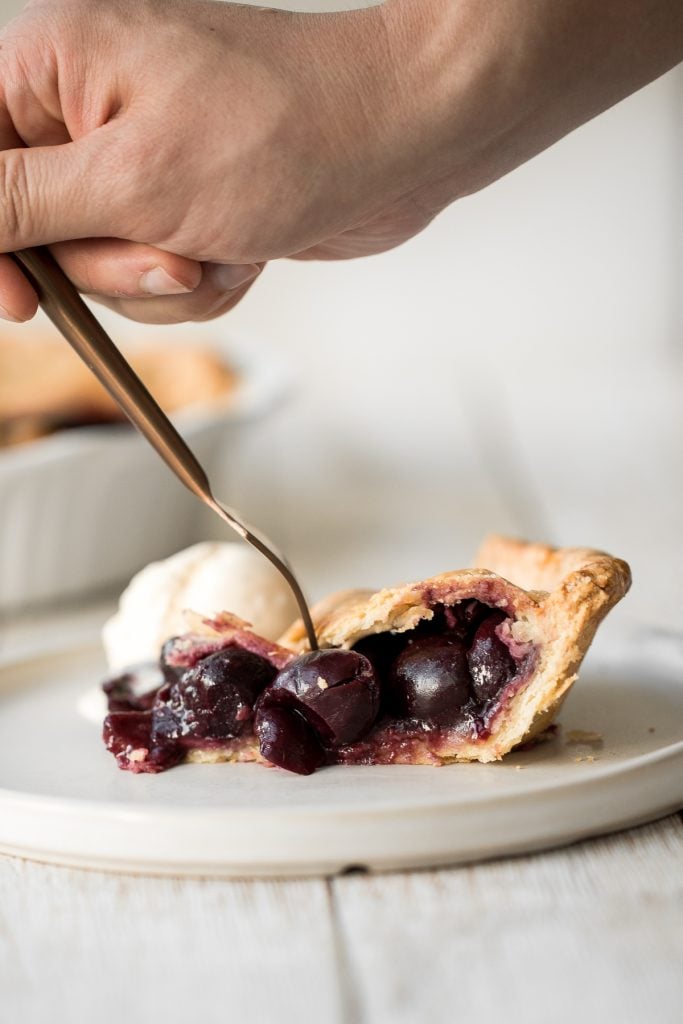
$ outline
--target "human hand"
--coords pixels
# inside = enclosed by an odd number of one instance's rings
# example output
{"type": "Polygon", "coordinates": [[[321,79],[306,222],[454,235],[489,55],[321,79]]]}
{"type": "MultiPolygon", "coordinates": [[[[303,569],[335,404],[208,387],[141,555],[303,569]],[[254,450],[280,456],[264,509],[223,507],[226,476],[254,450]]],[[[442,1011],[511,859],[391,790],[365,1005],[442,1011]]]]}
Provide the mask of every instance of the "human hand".
{"type": "MultiPolygon", "coordinates": [[[[341,258],[389,249],[419,231],[448,203],[493,181],[576,126],[672,65],[681,55],[683,15],[679,0],[555,0],[394,0],[361,13],[309,16],[190,0],[36,0],[0,35],[0,152],[0,251],[52,242],[53,251],[77,286],[132,318],[150,323],[209,318],[235,305],[265,262],[278,257],[341,258]]],[[[14,319],[27,319],[35,311],[36,297],[12,261],[0,257],[0,304],[14,319]]]]}
{"type": "MultiPolygon", "coordinates": [[[[129,317],[149,323],[215,317],[239,301],[265,260],[301,251],[344,228],[368,202],[370,187],[360,180],[363,159],[380,165],[382,145],[371,141],[373,116],[387,100],[373,84],[376,111],[361,111],[367,97],[358,94],[358,72],[348,53],[334,55],[340,36],[326,18],[311,19],[220,4],[129,0],[95,4],[90,0],[35,0],[0,38],[0,144],[4,205],[0,241],[2,251],[47,243],[76,285],[129,317]],[[361,149],[355,146],[354,131],[369,136],[361,149]]],[[[15,319],[27,319],[35,310],[36,296],[10,260],[0,259],[0,304],[15,319]]],[[[399,241],[414,230],[395,231],[376,248],[399,241]]],[[[356,25],[347,43],[361,42],[356,25]]]]}

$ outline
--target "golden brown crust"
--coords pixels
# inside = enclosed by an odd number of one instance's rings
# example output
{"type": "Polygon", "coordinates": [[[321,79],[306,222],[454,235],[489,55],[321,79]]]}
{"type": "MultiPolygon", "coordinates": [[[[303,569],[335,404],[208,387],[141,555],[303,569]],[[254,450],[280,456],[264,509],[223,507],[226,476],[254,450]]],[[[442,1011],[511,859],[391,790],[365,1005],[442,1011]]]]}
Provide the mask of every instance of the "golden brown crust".
{"type": "MultiPolygon", "coordinates": [[[[121,414],[114,402],[72,350],[56,337],[36,335],[21,337],[9,335],[0,336],[0,444],[18,443],[44,435],[61,421],[87,419],[106,421],[120,419],[121,414]]],[[[126,355],[139,375],[166,411],[171,412],[196,402],[216,401],[231,394],[236,384],[236,373],[211,349],[184,344],[163,346],[148,343],[143,346],[126,348],[126,355]]]]}
{"type": "Polygon", "coordinates": [[[556,548],[546,544],[534,543],[493,534],[484,539],[475,557],[475,565],[485,566],[498,575],[513,580],[517,585],[527,590],[553,591],[570,575],[579,571],[590,571],[598,586],[614,589],[615,604],[629,589],[631,579],[629,567],[626,563],[603,552],[587,548],[556,548]]]}
{"type": "MultiPolygon", "coordinates": [[[[350,647],[366,635],[385,631],[402,632],[433,616],[434,604],[450,604],[473,597],[506,611],[513,618],[508,639],[513,649],[533,655],[534,670],[500,710],[488,738],[476,740],[454,734],[447,735],[436,752],[432,743],[416,744],[406,758],[413,763],[498,759],[517,745],[528,740],[551,723],[575,679],[582,660],[602,619],[629,589],[631,579],[628,564],[602,552],[580,548],[558,548],[496,536],[487,538],[477,554],[477,563],[485,567],[444,573],[422,582],[377,591],[345,591],[327,598],[312,610],[321,646],[350,647]]],[[[303,626],[296,621],[280,640],[281,645],[299,653],[307,648],[303,626]]]]}

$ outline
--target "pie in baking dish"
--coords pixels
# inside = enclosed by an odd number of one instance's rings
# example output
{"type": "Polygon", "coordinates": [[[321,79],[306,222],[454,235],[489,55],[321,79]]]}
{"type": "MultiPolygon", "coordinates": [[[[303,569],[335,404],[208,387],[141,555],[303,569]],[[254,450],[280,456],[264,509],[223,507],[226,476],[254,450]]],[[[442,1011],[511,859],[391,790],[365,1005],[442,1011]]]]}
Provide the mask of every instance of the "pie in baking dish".
{"type": "Polygon", "coordinates": [[[630,570],[625,562],[593,549],[553,547],[492,536],[480,547],[474,568],[447,572],[423,581],[374,592],[355,590],[332,595],[312,610],[321,650],[310,652],[301,622],[295,622],[276,644],[254,634],[247,624],[226,612],[209,619],[188,615],[189,631],[166,642],[151,678],[134,669],[104,684],[110,711],[104,725],[104,740],[121,768],[137,772],[158,772],[180,762],[261,761],[306,775],[325,764],[439,764],[468,761],[489,762],[538,737],[553,723],[600,622],[630,587],[630,570]]]}
{"type": "MultiPolygon", "coordinates": [[[[123,422],[124,418],[117,405],[64,340],[57,337],[0,334],[0,447],[15,445],[52,434],[59,430],[81,426],[123,422]]],[[[125,354],[140,377],[166,412],[172,412],[197,402],[212,402],[229,396],[234,390],[237,378],[234,370],[215,352],[208,348],[185,344],[147,344],[126,349],[125,354]]]]}

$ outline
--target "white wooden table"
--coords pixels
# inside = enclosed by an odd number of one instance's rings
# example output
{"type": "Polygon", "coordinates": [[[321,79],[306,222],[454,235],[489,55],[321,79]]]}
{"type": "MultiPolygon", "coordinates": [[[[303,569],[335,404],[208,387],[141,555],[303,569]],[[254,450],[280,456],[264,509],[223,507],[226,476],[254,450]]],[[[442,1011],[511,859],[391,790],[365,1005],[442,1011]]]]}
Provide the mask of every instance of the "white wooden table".
{"type": "Polygon", "coordinates": [[[676,816],[657,824],[562,851],[469,868],[379,877],[352,876],[329,881],[227,882],[117,877],[0,859],[0,1020],[41,1022],[206,1021],[247,1020],[256,1024],[307,1022],[394,1024],[464,1020],[527,1022],[619,1021],[623,1024],[677,1024],[680,1020],[683,893],[683,822],[676,816]]]}

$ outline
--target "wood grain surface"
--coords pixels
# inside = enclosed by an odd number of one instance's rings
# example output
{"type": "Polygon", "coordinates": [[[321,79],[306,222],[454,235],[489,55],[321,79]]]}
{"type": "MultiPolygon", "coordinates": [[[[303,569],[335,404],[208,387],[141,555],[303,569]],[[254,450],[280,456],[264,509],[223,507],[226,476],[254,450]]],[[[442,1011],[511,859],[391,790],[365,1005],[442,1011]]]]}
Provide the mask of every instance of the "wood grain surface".
{"type": "Polygon", "coordinates": [[[70,870],[0,856],[0,1021],[40,1024],[47,1021],[102,1022],[161,1020],[172,1023],[199,1018],[207,1024],[239,1019],[261,1024],[317,1021],[344,1024],[444,1024],[476,1014],[478,1020],[525,1022],[619,1021],[623,1024],[679,1024],[683,984],[680,967],[683,956],[683,821],[675,815],[653,825],[544,854],[452,870],[378,876],[353,875],[329,881],[210,881],[139,878],[70,870]]]}

